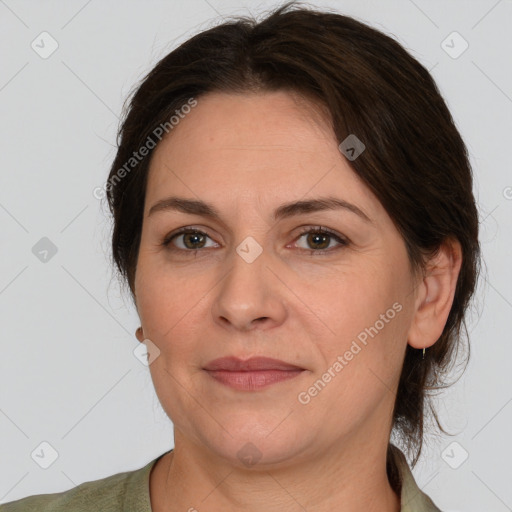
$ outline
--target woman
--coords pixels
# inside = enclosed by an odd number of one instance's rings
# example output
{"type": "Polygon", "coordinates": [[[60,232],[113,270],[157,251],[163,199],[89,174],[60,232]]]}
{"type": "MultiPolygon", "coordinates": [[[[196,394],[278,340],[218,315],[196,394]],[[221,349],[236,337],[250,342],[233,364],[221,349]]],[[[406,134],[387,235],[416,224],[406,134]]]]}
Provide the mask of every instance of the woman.
{"type": "Polygon", "coordinates": [[[349,17],[285,5],[258,23],[247,19],[233,20],[194,36],[159,62],[135,92],[120,131],[118,151],[105,188],[114,220],[112,243],[114,260],[131,293],[142,323],[136,338],[147,346],[150,371],[158,397],[175,428],[175,447],[138,470],[83,484],[62,493],[29,497],[0,507],[1,512],[84,510],[120,511],[271,510],[420,512],[440,510],[416,484],[404,454],[390,439],[393,433],[416,463],[421,452],[425,411],[430,407],[427,390],[443,385],[443,372],[453,359],[479,270],[478,216],[472,191],[472,177],[465,146],[430,74],[393,39],[349,17]]]}

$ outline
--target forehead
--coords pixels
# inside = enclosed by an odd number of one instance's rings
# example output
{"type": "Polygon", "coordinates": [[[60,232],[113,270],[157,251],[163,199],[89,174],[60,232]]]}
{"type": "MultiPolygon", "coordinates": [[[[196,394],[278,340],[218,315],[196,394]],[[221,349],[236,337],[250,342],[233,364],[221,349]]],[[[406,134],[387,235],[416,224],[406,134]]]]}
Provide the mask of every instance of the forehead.
{"type": "Polygon", "coordinates": [[[209,153],[222,151],[251,150],[258,152],[305,152],[336,143],[327,112],[311,102],[289,92],[277,92],[234,94],[213,92],[200,97],[197,101],[197,105],[176,124],[171,131],[156,148],[154,157],[155,161],[159,154],[172,152],[177,157],[185,153],[189,157],[199,156],[205,152],[209,153]],[[193,155],[185,150],[187,146],[194,149],[193,155]]]}
{"type": "Polygon", "coordinates": [[[250,145],[256,135],[259,142],[275,146],[274,136],[279,135],[280,141],[287,141],[292,145],[298,136],[315,133],[319,138],[334,137],[330,125],[330,115],[327,109],[320,103],[304,97],[292,91],[282,91],[233,93],[211,92],[199,97],[196,105],[179,123],[180,130],[173,130],[174,134],[180,132],[178,138],[196,135],[207,145],[215,142],[220,139],[250,145]],[[256,130],[263,125],[267,128],[263,131],[256,130]],[[288,131],[291,126],[294,131],[288,131]]]}
{"type": "MultiPolygon", "coordinates": [[[[357,198],[364,203],[375,202],[375,198],[351,168],[340,152],[328,113],[320,106],[286,91],[244,94],[211,93],[197,98],[197,105],[186,114],[156,148],[152,157],[146,194],[150,200],[157,199],[168,193],[209,198],[215,203],[226,198],[258,198],[276,195],[282,200],[302,198],[310,193],[334,193],[345,198],[357,198]]],[[[146,201],[146,213],[151,205],[146,201]]]]}

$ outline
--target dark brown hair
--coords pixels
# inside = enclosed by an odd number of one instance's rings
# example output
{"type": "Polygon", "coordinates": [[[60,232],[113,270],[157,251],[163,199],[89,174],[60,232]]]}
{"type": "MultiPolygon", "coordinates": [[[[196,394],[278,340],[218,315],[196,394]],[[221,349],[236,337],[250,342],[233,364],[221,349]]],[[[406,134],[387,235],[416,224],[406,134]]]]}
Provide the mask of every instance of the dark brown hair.
{"type": "Polygon", "coordinates": [[[113,217],[112,251],[121,280],[128,283],[134,300],[134,283],[142,225],[147,176],[152,149],[141,159],[132,156],[141,148],[155,146],[158,126],[169,126],[169,119],[191,100],[213,91],[232,93],[286,90],[314,100],[325,107],[330,114],[334,132],[340,142],[353,133],[366,145],[365,151],[349,164],[380,201],[404,239],[412,269],[416,272],[424,271],[425,258],[434,255],[446,238],[458,239],[462,248],[463,259],[452,307],[441,337],[422,357],[422,351],[407,347],[393,414],[393,432],[414,456],[413,467],[421,452],[427,406],[443,432],[432,403],[430,392],[445,387],[445,378],[466,331],[465,314],[474,291],[480,266],[480,248],[478,240],[478,214],[472,191],[472,173],[466,148],[447,107],[430,73],[394,39],[348,16],[302,7],[290,2],[275,10],[260,22],[250,18],[238,17],[195,35],[163,58],[143,79],[133,95],[118,134],[118,148],[106,186],[108,203],[113,217]]]}

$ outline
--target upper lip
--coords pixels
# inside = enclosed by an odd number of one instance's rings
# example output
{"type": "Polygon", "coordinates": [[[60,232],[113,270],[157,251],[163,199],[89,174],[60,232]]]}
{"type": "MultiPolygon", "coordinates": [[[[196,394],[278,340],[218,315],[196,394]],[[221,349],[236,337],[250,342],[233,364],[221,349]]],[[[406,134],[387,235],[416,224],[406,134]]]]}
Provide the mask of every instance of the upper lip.
{"type": "Polygon", "coordinates": [[[254,357],[244,360],[232,356],[230,357],[223,357],[210,361],[204,368],[205,370],[212,371],[216,370],[233,371],[283,370],[302,370],[304,369],[280,360],[266,357],[254,357]]]}

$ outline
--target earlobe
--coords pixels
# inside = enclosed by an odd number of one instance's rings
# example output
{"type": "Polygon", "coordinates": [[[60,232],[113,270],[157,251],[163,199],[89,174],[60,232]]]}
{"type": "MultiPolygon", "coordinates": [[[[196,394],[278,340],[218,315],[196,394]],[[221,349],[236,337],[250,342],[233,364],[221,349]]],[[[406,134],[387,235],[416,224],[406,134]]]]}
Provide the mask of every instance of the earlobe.
{"type": "Polygon", "coordinates": [[[138,341],[142,343],[143,342],[145,338],[144,337],[143,331],[141,326],[137,328],[135,333],[138,340],[138,341]]]}
{"type": "Polygon", "coordinates": [[[419,286],[420,290],[417,296],[416,308],[408,336],[408,342],[413,348],[420,349],[432,346],[440,337],[443,331],[452,306],[462,261],[462,252],[460,244],[457,240],[446,239],[436,255],[428,262],[425,273],[419,286]]]}

